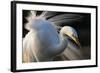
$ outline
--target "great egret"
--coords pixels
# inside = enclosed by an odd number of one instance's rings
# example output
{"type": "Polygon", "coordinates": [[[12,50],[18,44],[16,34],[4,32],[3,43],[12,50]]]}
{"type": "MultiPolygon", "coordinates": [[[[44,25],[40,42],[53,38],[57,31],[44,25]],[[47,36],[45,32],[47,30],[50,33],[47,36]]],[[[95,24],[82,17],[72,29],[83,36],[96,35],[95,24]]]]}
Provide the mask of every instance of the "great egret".
{"type": "MultiPolygon", "coordinates": [[[[46,20],[45,16],[47,13],[48,12],[43,12],[40,16],[36,16],[36,12],[34,11],[30,12],[33,14],[28,18],[27,18],[29,22],[26,24],[25,28],[29,30],[29,32],[28,32],[23,40],[23,60],[24,64],[26,62],[33,62],[38,61],[36,62],[43,61],[52,61],[54,57],[55,58],[57,55],[61,55],[59,54],[63,55],[62,57],[67,55],[68,56],[69,56],[67,52],[66,54],[66,51],[70,53],[70,50],[64,50],[69,47],[67,46],[70,45],[71,45],[69,41],[69,38],[73,40],[77,45],[79,45],[78,38],[76,31],[71,27],[70,26],[58,27],[61,29],[59,34],[57,31],[58,26],[57,25],[57,29],[54,25],[53,21],[50,19],[51,20],[46,20]]],[[[77,49],[75,48],[71,51],[73,51],[74,50],[77,54],[77,49]]],[[[71,53],[70,56],[72,56],[71,53]]],[[[72,46],[71,48],[73,48],[72,46]]]]}

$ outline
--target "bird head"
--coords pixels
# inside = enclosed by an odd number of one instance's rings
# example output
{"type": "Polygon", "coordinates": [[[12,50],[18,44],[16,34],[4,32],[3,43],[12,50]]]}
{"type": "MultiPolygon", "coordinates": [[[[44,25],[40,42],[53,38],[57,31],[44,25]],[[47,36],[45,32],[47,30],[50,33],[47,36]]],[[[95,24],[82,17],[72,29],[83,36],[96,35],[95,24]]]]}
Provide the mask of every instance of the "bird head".
{"type": "Polygon", "coordinates": [[[68,36],[68,38],[69,38],[75,42],[78,46],[79,48],[80,46],[80,42],[79,42],[77,33],[75,29],[69,26],[66,26],[62,27],[62,28],[60,32],[68,36]]]}

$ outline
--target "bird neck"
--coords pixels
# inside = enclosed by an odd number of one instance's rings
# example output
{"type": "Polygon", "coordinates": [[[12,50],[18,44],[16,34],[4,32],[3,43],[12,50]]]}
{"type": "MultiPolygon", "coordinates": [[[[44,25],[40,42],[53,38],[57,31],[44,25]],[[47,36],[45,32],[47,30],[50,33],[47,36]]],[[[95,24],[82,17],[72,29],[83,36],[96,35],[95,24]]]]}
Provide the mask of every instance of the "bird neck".
{"type": "Polygon", "coordinates": [[[39,48],[35,50],[35,54],[34,54],[36,57],[37,61],[41,61],[39,62],[46,61],[52,61],[55,56],[60,54],[66,49],[67,45],[67,36],[64,35],[66,34],[60,34],[60,38],[59,36],[60,42],[57,46],[53,47],[55,50],[53,51],[56,51],[55,54],[49,55],[48,54],[48,53],[40,49],[39,48]],[[58,53],[56,53],[56,52],[57,52],[58,53]]]}
{"type": "Polygon", "coordinates": [[[65,49],[67,46],[67,36],[65,36],[65,34],[60,33],[59,39],[60,37],[60,42],[57,46],[57,48],[60,48],[58,49],[59,53],[62,53],[65,49]]]}

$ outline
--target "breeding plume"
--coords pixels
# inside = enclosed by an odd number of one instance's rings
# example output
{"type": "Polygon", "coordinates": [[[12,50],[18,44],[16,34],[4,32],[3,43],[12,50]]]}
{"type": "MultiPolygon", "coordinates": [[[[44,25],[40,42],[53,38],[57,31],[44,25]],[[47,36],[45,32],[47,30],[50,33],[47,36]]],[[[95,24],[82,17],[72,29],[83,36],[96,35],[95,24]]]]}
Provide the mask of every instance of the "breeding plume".
{"type": "Polygon", "coordinates": [[[65,19],[69,19],[67,18],[71,16],[75,17],[76,15],[73,14],[71,15],[64,14],[50,18],[50,19],[46,19],[47,17],[49,18],[49,17],[54,15],[54,14],[47,12],[46,11],[41,13],[41,15],[37,16],[36,15],[36,11],[31,11],[31,13],[29,17],[27,17],[28,22],[25,26],[26,29],[30,31],[25,35],[25,37],[23,39],[23,61],[24,63],[31,62],[37,62],[46,61],[50,61],[54,60],[54,59],[56,56],[60,56],[63,60],[70,59],[81,59],[81,55],[82,56],[79,50],[80,47],[77,46],[81,46],[80,45],[78,41],[78,38],[77,33],[75,29],[69,26],[60,27],[59,25],[63,24],[61,23],[63,22],[67,22],[70,20],[66,21],[65,19]],[[60,31],[58,34],[58,29],[60,29],[60,31]]]}

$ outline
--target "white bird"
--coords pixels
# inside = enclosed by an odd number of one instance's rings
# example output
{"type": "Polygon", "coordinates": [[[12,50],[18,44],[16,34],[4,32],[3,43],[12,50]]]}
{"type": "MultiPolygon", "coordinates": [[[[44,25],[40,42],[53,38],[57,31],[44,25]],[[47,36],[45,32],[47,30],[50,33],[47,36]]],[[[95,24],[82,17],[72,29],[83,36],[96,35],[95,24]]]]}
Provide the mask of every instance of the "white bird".
{"type": "Polygon", "coordinates": [[[34,11],[30,12],[32,13],[31,17],[28,18],[28,22],[29,21],[26,25],[25,28],[29,30],[29,31],[26,35],[24,39],[23,37],[23,56],[22,54],[23,59],[22,59],[24,63],[31,62],[35,62],[48,61],[52,61],[55,57],[59,55],[63,58],[65,59],[67,57],[69,59],[75,59],[79,58],[80,54],[81,55],[79,50],[75,48],[77,48],[78,47],[74,45],[78,44],[76,45],[79,45],[78,38],[76,31],[71,27],[70,26],[58,27],[61,28],[60,33],[58,33],[56,27],[54,25],[53,21],[47,20],[46,19],[44,16],[46,15],[46,12],[43,12],[40,16],[36,16],[36,12],[34,11]],[[73,44],[72,43],[72,42],[68,40],[71,39],[77,44],[73,44]],[[77,57],[75,56],[77,53],[77,57]],[[73,45],[76,47],[71,46],[73,45]]]}

